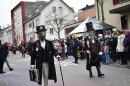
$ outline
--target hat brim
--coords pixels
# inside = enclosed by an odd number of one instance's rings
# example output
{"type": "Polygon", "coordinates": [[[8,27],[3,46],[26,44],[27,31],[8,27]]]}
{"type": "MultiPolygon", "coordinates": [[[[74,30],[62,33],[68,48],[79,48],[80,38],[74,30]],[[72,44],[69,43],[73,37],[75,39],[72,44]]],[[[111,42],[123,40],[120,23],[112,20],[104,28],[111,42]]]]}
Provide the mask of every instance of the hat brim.
{"type": "Polygon", "coordinates": [[[43,31],[47,31],[47,29],[43,30],[35,32],[36,33],[42,32],[43,31]]]}

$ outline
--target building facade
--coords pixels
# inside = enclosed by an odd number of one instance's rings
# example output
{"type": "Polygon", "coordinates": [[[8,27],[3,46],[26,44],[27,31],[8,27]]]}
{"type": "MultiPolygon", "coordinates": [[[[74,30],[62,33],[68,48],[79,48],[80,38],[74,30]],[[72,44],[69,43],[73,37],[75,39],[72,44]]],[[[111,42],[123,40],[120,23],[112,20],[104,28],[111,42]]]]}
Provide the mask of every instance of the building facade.
{"type": "MultiPolygon", "coordinates": [[[[70,15],[73,15],[74,11],[74,10],[67,5],[63,0],[52,0],[50,1],[43,7],[36,12],[38,13],[36,13],[29,18],[25,20],[24,24],[25,26],[26,38],[28,42],[31,37],[36,39],[34,40],[37,40],[37,34],[35,34],[36,30],[36,26],[41,25],[45,25],[45,27],[47,30],[46,34],[46,38],[50,40],[58,39],[58,35],[56,31],[54,31],[58,29],[55,28],[54,30],[54,27],[57,27],[57,24],[61,25],[66,22],[64,20],[60,21],[59,18],[61,16],[57,16],[58,15],[62,14],[63,15],[69,14],[68,13],[69,11],[70,15]],[[49,21],[51,22],[51,25],[47,24],[47,21],[49,21]],[[55,20],[54,16],[56,13],[56,18],[58,20],[55,20]],[[51,18],[50,20],[47,19],[47,15],[48,17],[52,17],[51,18]],[[57,23],[57,22],[61,22],[62,24],[57,23]],[[49,15],[53,13],[54,13],[54,15],[49,15]]],[[[64,27],[60,32],[60,38],[65,38],[65,32],[64,27]]],[[[70,17],[69,17],[70,20],[74,18],[70,17]]]]}
{"type": "MultiPolygon", "coordinates": [[[[105,0],[104,4],[103,8],[104,6],[104,12],[105,22],[114,26],[118,28],[116,29],[123,30],[121,29],[126,29],[130,28],[130,20],[129,22],[130,18],[130,1],[128,0],[105,0]]],[[[100,20],[102,20],[102,17],[101,8],[98,2],[100,0],[95,0],[96,14],[96,18],[100,20]]]]}
{"type": "Polygon", "coordinates": [[[12,36],[13,40],[12,38],[13,41],[16,40],[19,42],[24,41],[26,41],[25,28],[24,24],[23,23],[26,19],[29,14],[30,16],[30,12],[31,14],[35,13],[32,11],[38,8],[37,7],[41,6],[41,7],[47,2],[43,1],[33,2],[28,2],[22,1],[16,5],[11,11],[11,16],[12,30],[12,34],[13,32],[12,36]]]}
{"type": "Polygon", "coordinates": [[[0,30],[0,39],[3,45],[5,42],[12,43],[12,27],[10,26],[6,27],[5,28],[0,30]]]}
{"type": "Polygon", "coordinates": [[[89,5],[91,6],[87,5],[85,5],[87,6],[83,8],[78,10],[78,21],[82,21],[88,18],[88,17],[92,17],[95,18],[96,16],[96,14],[95,5],[89,5]]]}

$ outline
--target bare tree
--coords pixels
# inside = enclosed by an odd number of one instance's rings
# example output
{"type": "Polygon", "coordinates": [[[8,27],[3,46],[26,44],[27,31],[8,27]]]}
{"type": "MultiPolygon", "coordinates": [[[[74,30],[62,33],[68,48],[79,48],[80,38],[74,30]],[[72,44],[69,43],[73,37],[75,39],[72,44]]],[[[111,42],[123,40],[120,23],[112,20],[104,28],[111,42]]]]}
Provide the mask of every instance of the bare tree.
{"type": "Polygon", "coordinates": [[[98,1],[97,4],[98,2],[101,8],[102,19],[103,29],[103,34],[105,37],[105,30],[104,26],[105,22],[104,11],[104,6],[103,8],[105,0],[96,0],[98,1]]]}
{"type": "Polygon", "coordinates": [[[74,22],[74,17],[75,19],[76,15],[74,16],[70,10],[69,12],[65,14],[62,12],[53,12],[51,11],[46,14],[46,18],[45,23],[49,26],[47,27],[52,27],[57,34],[58,34],[58,38],[60,39],[60,33],[65,27],[66,26],[74,22]]]}

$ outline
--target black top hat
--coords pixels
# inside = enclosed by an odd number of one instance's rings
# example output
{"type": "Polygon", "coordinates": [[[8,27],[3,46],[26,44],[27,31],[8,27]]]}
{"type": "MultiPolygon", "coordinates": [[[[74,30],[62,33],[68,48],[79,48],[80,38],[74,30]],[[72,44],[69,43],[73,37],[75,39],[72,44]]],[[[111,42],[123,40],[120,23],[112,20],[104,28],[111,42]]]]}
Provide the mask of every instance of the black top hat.
{"type": "Polygon", "coordinates": [[[92,24],[92,22],[88,22],[90,23],[86,23],[87,31],[94,31],[92,24]]]}
{"type": "Polygon", "coordinates": [[[36,33],[44,31],[48,31],[46,30],[44,25],[39,25],[41,26],[37,26],[36,29],[36,33]]]}

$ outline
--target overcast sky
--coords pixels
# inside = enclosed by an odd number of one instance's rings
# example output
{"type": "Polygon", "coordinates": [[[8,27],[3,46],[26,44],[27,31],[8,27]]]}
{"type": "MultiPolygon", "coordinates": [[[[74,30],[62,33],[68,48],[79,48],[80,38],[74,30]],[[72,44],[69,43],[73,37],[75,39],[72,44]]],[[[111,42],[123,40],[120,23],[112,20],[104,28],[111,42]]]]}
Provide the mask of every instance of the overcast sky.
{"type": "MultiPolygon", "coordinates": [[[[21,1],[38,1],[36,0],[0,0],[0,12],[1,10],[0,19],[0,26],[4,26],[2,25],[6,26],[7,24],[11,24],[11,16],[10,12],[11,14],[10,10],[14,7],[21,1]]],[[[64,0],[64,2],[66,2],[71,8],[72,6],[77,13],[78,11],[78,9],[80,9],[86,6],[87,3],[89,5],[94,4],[94,0],[64,0]]],[[[51,1],[49,0],[44,0],[45,1],[51,1]]],[[[41,0],[39,0],[41,1],[43,1],[41,0]]]]}

